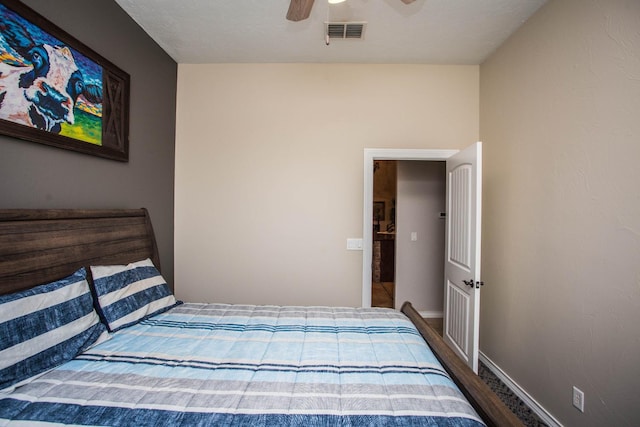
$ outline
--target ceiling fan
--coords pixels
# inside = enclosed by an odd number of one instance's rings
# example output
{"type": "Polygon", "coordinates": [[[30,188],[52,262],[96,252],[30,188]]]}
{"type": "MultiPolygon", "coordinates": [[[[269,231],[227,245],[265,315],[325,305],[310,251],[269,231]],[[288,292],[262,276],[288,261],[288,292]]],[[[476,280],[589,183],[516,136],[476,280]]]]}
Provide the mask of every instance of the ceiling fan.
{"type": "MultiPolygon", "coordinates": [[[[288,11],[286,17],[288,20],[295,21],[299,21],[307,19],[309,17],[312,7],[314,3],[314,0],[291,0],[288,11]]],[[[416,0],[401,0],[404,4],[410,4],[416,0]]]]}

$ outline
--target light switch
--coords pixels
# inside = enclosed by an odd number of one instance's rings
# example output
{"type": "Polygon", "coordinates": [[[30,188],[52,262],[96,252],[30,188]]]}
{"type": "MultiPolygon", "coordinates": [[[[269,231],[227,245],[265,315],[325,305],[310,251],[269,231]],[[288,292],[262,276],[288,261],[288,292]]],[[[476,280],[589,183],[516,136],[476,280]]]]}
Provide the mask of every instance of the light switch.
{"type": "Polygon", "coordinates": [[[417,241],[417,232],[411,232],[411,241],[417,241]]]}
{"type": "Polygon", "coordinates": [[[348,238],[347,241],[347,250],[362,250],[363,248],[363,242],[361,238],[348,238]]]}

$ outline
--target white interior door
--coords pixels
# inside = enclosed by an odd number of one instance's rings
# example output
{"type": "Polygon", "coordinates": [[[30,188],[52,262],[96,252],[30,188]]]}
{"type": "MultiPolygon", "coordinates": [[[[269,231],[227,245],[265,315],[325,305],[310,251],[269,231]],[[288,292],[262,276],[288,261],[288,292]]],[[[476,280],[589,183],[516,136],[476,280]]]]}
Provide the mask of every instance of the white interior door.
{"type": "Polygon", "coordinates": [[[478,367],[480,287],[482,283],[480,276],[481,210],[481,180],[482,170],[481,166],[482,150],[481,141],[473,145],[447,159],[447,176],[446,183],[447,211],[445,249],[444,329],[444,339],[455,352],[477,373],[478,367]]]}

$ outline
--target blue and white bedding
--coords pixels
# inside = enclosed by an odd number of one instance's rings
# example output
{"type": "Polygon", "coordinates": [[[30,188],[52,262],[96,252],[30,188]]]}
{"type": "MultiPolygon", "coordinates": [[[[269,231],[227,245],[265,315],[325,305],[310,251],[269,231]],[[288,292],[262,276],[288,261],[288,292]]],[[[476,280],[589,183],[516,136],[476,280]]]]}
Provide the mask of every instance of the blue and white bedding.
{"type": "Polygon", "coordinates": [[[111,338],[5,396],[0,395],[0,424],[30,425],[34,423],[83,425],[168,426],[226,425],[233,426],[372,426],[380,425],[477,426],[484,425],[441,366],[410,321],[395,310],[315,307],[285,307],[186,303],[114,333],[111,338]]]}
{"type": "Polygon", "coordinates": [[[0,393],[11,389],[17,385],[70,360],[84,350],[108,338],[105,326],[101,323],[98,315],[94,309],[85,269],[81,268],[68,277],[11,294],[0,296],[0,393]]]}

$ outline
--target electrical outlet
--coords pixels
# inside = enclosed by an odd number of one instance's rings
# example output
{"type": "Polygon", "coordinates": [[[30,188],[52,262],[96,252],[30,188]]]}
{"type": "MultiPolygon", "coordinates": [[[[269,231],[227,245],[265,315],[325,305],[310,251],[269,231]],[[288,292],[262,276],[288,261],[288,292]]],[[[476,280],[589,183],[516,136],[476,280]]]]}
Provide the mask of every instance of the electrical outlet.
{"type": "Polygon", "coordinates": [[[584,412],[584,394],[581,390],[574,386],[573,387],[573,406],[575,407],[582,412],[584,412]]]}

